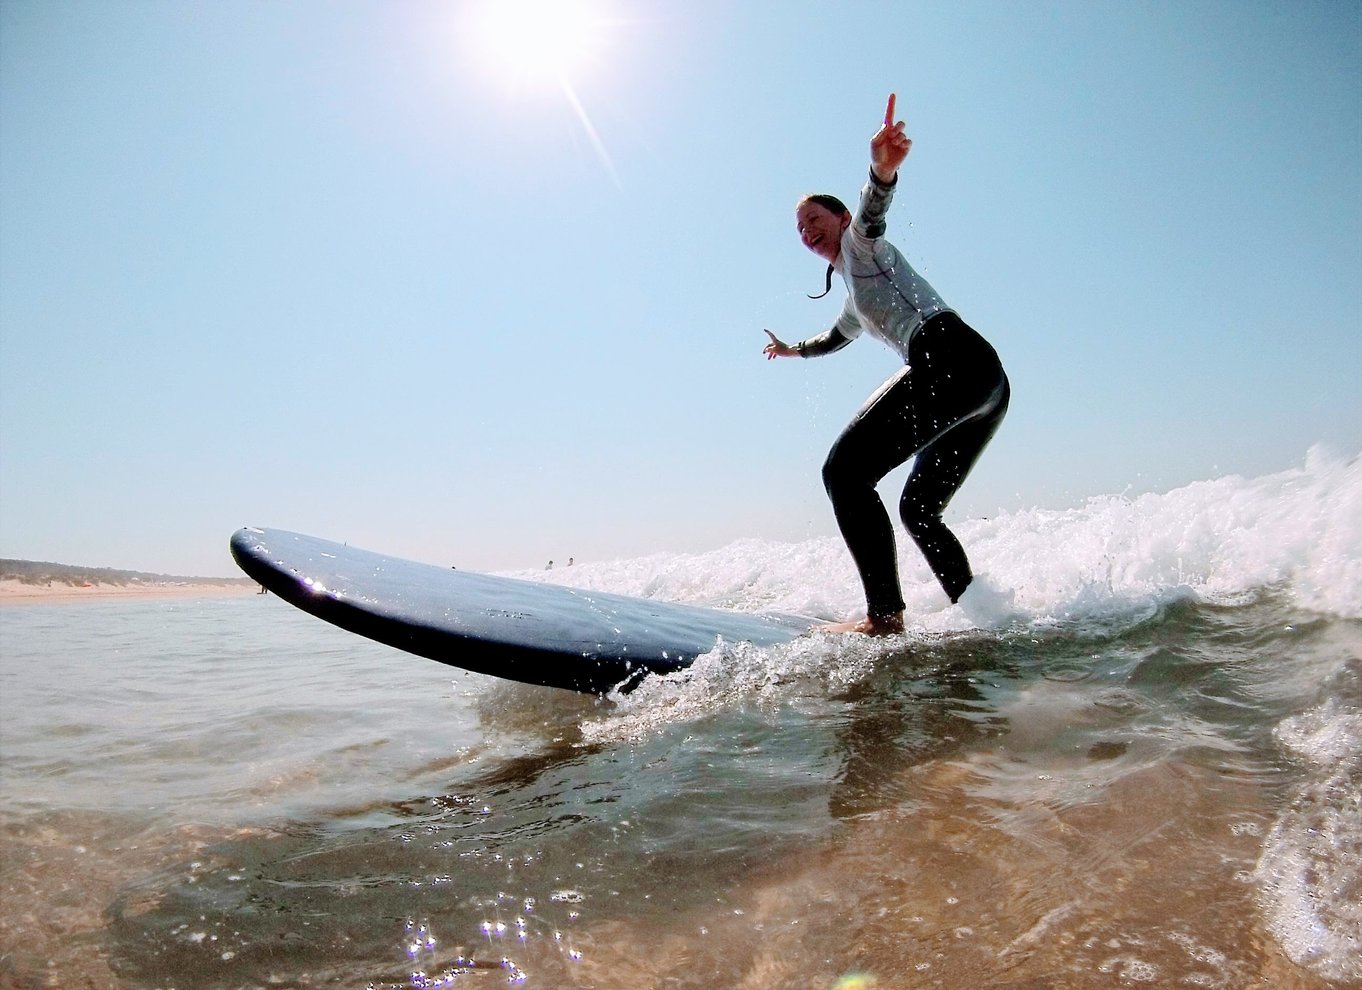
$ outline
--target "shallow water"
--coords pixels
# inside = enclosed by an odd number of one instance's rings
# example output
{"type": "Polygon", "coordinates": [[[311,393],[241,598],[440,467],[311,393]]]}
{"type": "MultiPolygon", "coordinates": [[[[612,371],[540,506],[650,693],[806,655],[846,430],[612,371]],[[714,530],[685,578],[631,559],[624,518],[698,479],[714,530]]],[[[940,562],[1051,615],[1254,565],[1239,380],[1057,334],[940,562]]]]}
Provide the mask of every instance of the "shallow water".
{"type": "MultiPolygon", "coordinates": [[[[266,596],[198,601],[7,605],[0,614],[0,980],[16,986],[239,987],[859,987],[1362,986],[1362,580],[1357,464],[1318,457],[1303,470],[1263,479],[1224,479],[1135,502],[1097,501],[1070,513],[1026,513],[961,527],[997,595],[969,610],[934,604],[931,584],[905,559],[905,592],[921,605],[913,632],[888,643],[814,637],[768,651],[723,644],[687,672],[602,700],[469,675],[354,638],[266,596]]],[[[584,565],[548,576],[614,591],[801,611],[846,611],[842,550],[828,541],[786,546],[747,541],[711,554],[584,565]]]]}

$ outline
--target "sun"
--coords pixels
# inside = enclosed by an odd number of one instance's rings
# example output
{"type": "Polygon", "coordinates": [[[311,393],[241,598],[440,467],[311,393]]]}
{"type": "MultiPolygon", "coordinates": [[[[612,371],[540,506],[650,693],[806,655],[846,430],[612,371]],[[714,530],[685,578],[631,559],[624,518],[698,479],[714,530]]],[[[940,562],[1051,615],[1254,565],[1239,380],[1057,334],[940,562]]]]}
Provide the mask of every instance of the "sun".
{"type": "Polygon", "coordinates": [[[570,84],[577,74],[587,71],[601,55],[605,44],[609,20],[601,0],[474,0],[468,12],[469,42],[489,70],[515,85],[561,86],[570,84]]]}
{"type": "Polygon", "coordinates": [[[613,39],[609,36],[620,23],[607,9],[611,0],[470,0],[465,10],[465,42],[487,71],[510,85],[511,89],[536,95],[549,90],[559,92],[582,127],[593,149],[616,185],[623,187],[613,162],[577,91],[577,80],[601,64],[613,39]]]}

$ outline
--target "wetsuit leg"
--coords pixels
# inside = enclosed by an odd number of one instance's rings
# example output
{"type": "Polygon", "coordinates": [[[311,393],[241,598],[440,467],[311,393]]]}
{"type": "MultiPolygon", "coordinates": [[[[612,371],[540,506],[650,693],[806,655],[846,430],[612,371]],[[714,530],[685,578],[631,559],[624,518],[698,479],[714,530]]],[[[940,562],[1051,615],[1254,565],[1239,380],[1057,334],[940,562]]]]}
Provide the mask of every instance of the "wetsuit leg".
{"type": "Polygon", "coordinates": [[[972,571],[963,547],[942,520],[943,512],[999,426],[1006,412],[1010,396],[1010,389],[1004,377],[995,400],[983,413],[954,427],[920,451],[900,499],[900,514],[905,526],[951,601],[956,602],[972,580],[972,571]]]}
{"type": "Polygon", "coordinates": [[[925,465],[920,457],[900,506],[914,538],[933,547],[924,554],[953,601],[969,580],[969,567],[961,547],[940,521],[940,513],[997,427],[1006,408],[1006,380],[992,348],[953,314],[943,314],[918,332],[924,344],[914,349],[913,364],[889,380],[869,399],[836,441],[823,467],[823,478],[840,528],[865,586],[868,613],[874,618],[900,614],[904,608],[898,576],[893,527],[875,486],[887,473],[920,452],[932,452],[925,465]]]}
{"type": "Polygon", "coordinates": [[[839,527],[861,577],[865,589],[868,614],[877,617],[898,616],[904,608],[898,576],[895,537],[892,523],[875,487],[880,479],[911,456],[916,448],[908,420],[911,371],[906,368],[872,395],[844,430],[825,460],[822,476],[839,527]]]}

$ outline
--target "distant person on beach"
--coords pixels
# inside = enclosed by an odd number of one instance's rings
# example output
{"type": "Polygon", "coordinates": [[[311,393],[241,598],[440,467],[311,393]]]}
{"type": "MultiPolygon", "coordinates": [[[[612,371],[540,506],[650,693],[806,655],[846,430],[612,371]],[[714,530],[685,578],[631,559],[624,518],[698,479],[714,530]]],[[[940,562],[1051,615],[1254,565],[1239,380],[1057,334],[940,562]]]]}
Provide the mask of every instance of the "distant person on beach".
{"type": "Polygon", "coordinates": [[[898,506],[903,522],[951,601],[956,603],[974,578],[963,547],[942,521],[942,513],[1000,424],[1009,405],[1010,385],[993,347],[951,310],[885,237],[887,213],[902,165],[912,147],[902,121],[894,122],[895,95],[890,94],[882,128],[870,139],[871,170],[854,216],[838,198],[823,193],[803,197],[796,206],[797,229],[805,247],[828,262],[825,292],[830,291],[834,271],[842,276],[849,295],[834,326],[791,347],[767,329],[766,357],[818,357],[837,351],[866,330],[896,352],[906,364],[871,395],[834,444],[823,466],[823,479],[841,531],[864,584],[867,606],[866,618],[823,627],[825,631],[887,635],[903,632],[905,607],[899,582],[894,529],[875,486],[887,473],[917,455],[898,506]]]}

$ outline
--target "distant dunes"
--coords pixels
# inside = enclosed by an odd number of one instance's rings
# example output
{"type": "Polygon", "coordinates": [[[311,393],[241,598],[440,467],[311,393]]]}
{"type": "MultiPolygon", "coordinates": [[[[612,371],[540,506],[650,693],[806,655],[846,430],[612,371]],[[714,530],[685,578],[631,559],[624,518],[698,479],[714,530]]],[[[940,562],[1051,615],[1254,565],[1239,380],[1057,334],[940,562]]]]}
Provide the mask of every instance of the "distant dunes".
{"type": "Polygon", "coordinates": [[[218,586],[225,587],[252,586],[256,583],[247,578],[197,577],[167,575],[109,568],[76,566],[48,562],[8,559],[0,559],[0,580],[17,580],[23,584],[38,587],[65,586],[74,588],[91,587],[115,587],[120,588],[186,586],[218,586]]]}

